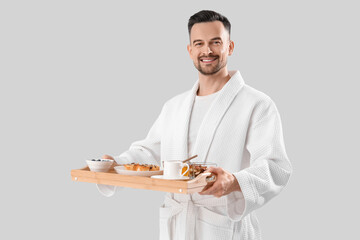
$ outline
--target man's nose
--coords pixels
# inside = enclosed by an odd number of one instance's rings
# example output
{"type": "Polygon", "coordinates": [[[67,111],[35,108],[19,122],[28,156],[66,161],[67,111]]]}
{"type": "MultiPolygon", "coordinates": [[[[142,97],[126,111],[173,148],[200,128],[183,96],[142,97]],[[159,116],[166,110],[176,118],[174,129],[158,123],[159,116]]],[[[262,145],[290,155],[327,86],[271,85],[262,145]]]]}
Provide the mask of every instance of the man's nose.
{"type": "Polygon", "coordinates": [[[209,45],[205,45],[203,50],[203,54],[208,54],[213,53],[213,52],[210,47],[209,45]]]}

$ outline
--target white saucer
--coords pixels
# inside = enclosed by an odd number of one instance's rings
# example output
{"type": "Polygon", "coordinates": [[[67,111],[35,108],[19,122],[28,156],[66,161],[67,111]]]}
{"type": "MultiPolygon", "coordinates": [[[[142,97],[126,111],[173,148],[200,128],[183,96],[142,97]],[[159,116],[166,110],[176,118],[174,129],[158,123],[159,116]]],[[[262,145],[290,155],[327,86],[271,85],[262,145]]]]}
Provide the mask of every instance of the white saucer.
{"type": "Polygon", "coordinates": [[[188,180],[191,179],[187,176],[183,176],[180,178],[165,178],[164,175],[154,175],[150,177],[152,178],[159,179],[174,180],[188,180]]]}

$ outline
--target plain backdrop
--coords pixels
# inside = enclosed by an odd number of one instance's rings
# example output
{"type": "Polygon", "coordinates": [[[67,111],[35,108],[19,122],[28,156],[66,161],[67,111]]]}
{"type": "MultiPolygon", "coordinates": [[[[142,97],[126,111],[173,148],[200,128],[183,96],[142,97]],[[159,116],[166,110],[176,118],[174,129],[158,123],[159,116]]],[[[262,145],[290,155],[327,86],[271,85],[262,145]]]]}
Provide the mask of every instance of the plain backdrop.
{"type": "Polygon", "coordinates": [[[269,95],[275,102],[281,115],[286,149],[294,168],[294,172],[288,185],[281,194],[257,211],[264,239],[358,239],[359,189],[359,95],[360,67],[359,5],[357,1],[321,1],[317,0],[285,1],[98,1],[91,0],[35,1],[14,1],[0,1],[0,95],[1,213],[0,239],[158,239],[158,207],[162,204],[164,193],[146,190],[124,189],[109,199],[99,194],[94,184],[71,182],[70,170],[84,167],[86,159],[99,157],[103,154],[117,155],[127,150],[131,143],[144,138],[160,112],[162,105],[170,98],[191,88],[198,76],[186,49],[188,43],[187,22],[192,14],[204,9],[214,10],[226,15],[233,25],[231,37],[235,44],[234,54],[228,60],[228,69],[239,69],[247,84],[269,95]]]}

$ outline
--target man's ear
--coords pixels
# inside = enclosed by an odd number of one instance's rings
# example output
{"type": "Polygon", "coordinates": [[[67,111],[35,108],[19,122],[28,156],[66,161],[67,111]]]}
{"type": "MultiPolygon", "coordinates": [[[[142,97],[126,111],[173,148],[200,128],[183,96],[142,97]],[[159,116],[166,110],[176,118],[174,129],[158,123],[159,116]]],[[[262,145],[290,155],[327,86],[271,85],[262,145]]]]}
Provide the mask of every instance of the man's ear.
{"type": "Polygon", "coordinates": [[[189,45],[187,45],[187,48],[190,58],[192,58],[191,54],[192,52],[192,47],[189,45]]]}
{"type": "Polygon", "coordinates": [[[231,56],[233,52],[234,48],[234,43],[231,39],[229,42],[229,51],[228,56],[231,56]]]}

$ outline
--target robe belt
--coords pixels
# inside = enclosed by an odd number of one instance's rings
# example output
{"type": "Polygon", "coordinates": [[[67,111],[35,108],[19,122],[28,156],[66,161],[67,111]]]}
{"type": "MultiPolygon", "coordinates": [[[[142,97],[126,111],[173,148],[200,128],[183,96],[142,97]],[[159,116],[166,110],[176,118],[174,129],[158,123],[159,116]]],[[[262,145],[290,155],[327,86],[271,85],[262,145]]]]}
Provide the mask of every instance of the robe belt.
{"type": "MultiPolygon", "coordinates": [[[[205,199],[200,199],[196,200],[186,199],[176,200],[167,196],[165,198],[165,204],[171,207],[172,209],[170,216],[169,223],[169,227],[173,226],[174,217],[179,214],[185,210],[185,216],[180,220],[182,221],[175,223],[181,225],[176,227],[177,231],[176,236],[181,240],[195,240],[195,225],[196,217],[198,214],[199,208],[207,206],[207,207],[226,206],[226,198],[217,198],[213,197],[205,199]]],[[[170,235],[169,239],[173,240],[170,235]]],[[[170,233],[175,229],[171,229],[173,230],[168,232],[170,233]]]]}

